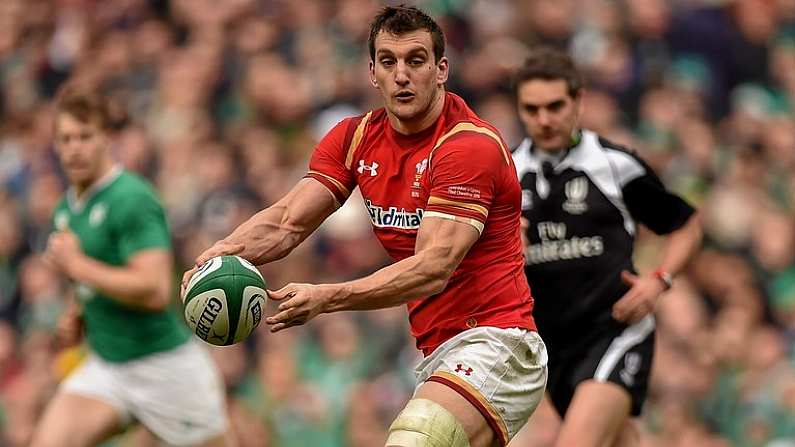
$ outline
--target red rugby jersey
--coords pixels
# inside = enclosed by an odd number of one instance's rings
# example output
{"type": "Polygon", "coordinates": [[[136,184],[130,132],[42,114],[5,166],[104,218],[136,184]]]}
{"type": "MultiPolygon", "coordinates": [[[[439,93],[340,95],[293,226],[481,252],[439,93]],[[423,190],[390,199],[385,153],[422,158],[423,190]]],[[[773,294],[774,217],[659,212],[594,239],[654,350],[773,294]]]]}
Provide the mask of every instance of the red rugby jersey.
{"type": "Polygon", "coordinates": [[[313,154],[307,176],[321,181],[342,204],[355,186],[359,186],[371,219],[376,236],[393,259],[401,260],[414,254],[416,237],[421,218],[432,216],[470,223],[481,235],[451,277],[443,292],[407,303],[412,333],[417,338],[417,346],[426,356],[446,340],[469,328],[477,326],[536,328],[532,317],[533,300],[524,275],[519,223],[521,192],[512,158],[497,130],[474,113],[461,98],[451,93],[446,93],[443,112],[434,125],[416,134],[402,136],[392,128],[383,108],[341,121],[320,141],[313,154]]]}

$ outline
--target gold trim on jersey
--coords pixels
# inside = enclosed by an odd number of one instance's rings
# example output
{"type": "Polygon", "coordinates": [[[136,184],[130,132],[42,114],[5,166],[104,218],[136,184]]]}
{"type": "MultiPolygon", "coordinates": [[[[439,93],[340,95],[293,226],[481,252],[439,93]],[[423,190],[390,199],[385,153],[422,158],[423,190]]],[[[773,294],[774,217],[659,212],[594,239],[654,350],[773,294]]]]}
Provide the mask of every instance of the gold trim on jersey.
{"type": "Polygon", "coordinates": [[[320,172],[312,170],[308,170],[308,174],[313,174],[321,176],[327,179],[335,185],[343,195],[347,198],[350,194],[347,188],[340,182],[334,178],[330,176],[320,172]]]}
{"type": "Polygon", "coordinates": [[[501,149],[507,165],[510,165],[510,156],[509,152],[498,135],[495,132],[488,128],[479,126],[469,122],[460,122],[438,139],[430,153],[428,160],[430,165],[433,154],[433,152],[449,138],[457,133],[467,131],[471,131],[483,134],[488,136],[495,140],[501,149]]]}
{"type": "Polygon", "coordinates": [[[428,205],[444,205],[467,209],[482,214],[484,218],[488,217],[488,209],[481,205],[451,200],[435,196],[431,196],[428,201],[428,205]]]}
{"type": "Polygon", "coordinates": [[[436,217],[463,223],[470,225],[477,230],[481,235],[486,225],[476,219],[472,218],[457,216],[450,214],[434,211],[428,211],[423,214],[423,218],[428,217],[436,217]]]}
{"type": "Polygon", "coordinates": [[[365,129],[370,118],[372,114],[372,111],[369,111],[362,119],[358,125],[355,131],[348,149],[345,161],[345,168],[350,169],[352,165],[354,153],[359,144],[363,138],[365,129]]]}

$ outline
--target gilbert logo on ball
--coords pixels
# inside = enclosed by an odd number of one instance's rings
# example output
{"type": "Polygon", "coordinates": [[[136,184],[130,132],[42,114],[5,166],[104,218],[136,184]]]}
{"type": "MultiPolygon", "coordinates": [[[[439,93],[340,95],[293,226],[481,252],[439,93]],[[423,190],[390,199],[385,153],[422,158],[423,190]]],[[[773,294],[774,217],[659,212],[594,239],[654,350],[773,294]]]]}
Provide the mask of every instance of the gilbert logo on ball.
{"type": "Polygon", "coordinates": [[[183,296],[184,314],[186,322],[195,335],[207,343],[222,346],[237,343],[248,337],[258,326],[262,318],[266,296],[266,283],[256,267],[247,261],[237,256],[220,256],[211,259],[202,265],[190,279],[183,296]]]}

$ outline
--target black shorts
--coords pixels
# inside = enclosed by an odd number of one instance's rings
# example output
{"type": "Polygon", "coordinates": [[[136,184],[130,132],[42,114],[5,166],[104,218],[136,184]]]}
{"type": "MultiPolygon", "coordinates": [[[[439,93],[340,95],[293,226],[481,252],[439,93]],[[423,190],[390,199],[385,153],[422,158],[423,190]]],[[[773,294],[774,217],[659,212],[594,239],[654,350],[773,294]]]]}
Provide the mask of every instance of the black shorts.
{"type": "Polygon", "coordinates": [[[655,325],[653,316],[649,315],[634,325],[621,329],[610,329],[597,334],[576,346],[553,342],[549,346],[549,357],[547,391],[560,416],[564,416],[579,383],[592,379],[612,382],[627,390],[631,398],[631,414],[635,416],[639,415],[646,397],[654,350],[655,325]]]}

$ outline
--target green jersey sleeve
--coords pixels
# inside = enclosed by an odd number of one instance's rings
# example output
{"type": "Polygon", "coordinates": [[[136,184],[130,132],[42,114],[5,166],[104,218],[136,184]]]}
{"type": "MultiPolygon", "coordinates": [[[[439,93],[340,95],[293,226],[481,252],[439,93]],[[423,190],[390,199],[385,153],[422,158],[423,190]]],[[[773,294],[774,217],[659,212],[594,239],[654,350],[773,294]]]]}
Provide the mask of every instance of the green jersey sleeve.
{"type": "Polygon", "coordinates": [[[120,212],[117,216],[119,253],[124,264],[137,252],[149,249],[158,248],[169,249],[171,245],[170,235],[163,207],[155,198],[147,194],[137,194],[131,197],[126,197],[120,208],[120,212]]]}

